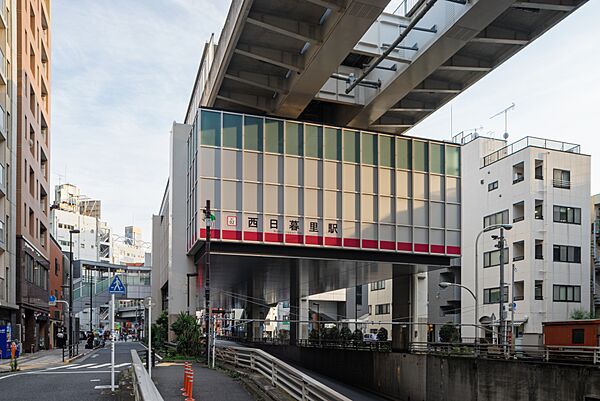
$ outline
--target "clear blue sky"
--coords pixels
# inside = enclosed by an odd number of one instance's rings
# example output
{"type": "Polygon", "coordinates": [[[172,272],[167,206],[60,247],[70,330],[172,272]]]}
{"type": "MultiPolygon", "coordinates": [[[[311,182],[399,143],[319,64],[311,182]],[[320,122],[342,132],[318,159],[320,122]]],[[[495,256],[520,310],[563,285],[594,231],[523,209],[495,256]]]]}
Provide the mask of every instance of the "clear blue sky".
{"type": "MultiPolygon", "coordinates": [[[[133,223],[142,227],[144,239],[150,240],[151,214],[157,213],[168,174],[168,137],[172,122],[183,119],[204,43],[213,31],[218,38],[230,1],[196,0],[64,0],[53,2],[52,75],[52,186],[66,181],[79,185],[84,194],[103,200],[103,217],[120,233],[125,225],[133,223]]],[[[454,132],[483,126],[483,133],[494,132],[499,136],[504,132],[502,118],[490,120],[490,116],[514,102],[517,106],[508,119],[511,141],[529,135],[581,143],[583,153],[600,155],[597,113],[600,105],[600,25],[596,19],[600,14],[600,1],[591,1],[580,10],[452,101],[454,132]]],[[[450,140],[450,106],[446,105],[408,133],[414,135],[450,140]]],[[[600,161],[592,158],[592,192],[600,192],[600,161]]]]}

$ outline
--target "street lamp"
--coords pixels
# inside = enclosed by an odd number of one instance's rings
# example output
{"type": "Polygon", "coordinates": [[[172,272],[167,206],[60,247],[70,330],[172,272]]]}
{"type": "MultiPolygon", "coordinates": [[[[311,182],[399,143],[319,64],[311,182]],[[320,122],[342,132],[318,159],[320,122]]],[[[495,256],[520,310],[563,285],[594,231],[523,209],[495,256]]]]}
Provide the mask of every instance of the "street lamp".
{"type": "Polygon", "coordinates": [[[69,243],[69,293],[69,346],[69,357],[73,357],[73,342],[74,336],[73,321],[73,248],[73,234],[79,234],[81,230],[77,229],[73,229],[69,231],[70,240],[69,243]]]}
{"type": "MultiPolygon", "coordinates": [[[[478,260],[479,256],[478,249],[478,243],[480,238],[483,233],[499,229],[512,230],[512,224],[496,224],[486,227],[478,233],[475,243],[475,293],[479,294],[478,268],[478,260]]],[[[475,340],[476,344],[479,343],[479,331],[478,327],[479,321],[479,312],[476,301],[475,316],[475,340]]],[[[503,254],[501,250],[501,258],[503,254]]]]}

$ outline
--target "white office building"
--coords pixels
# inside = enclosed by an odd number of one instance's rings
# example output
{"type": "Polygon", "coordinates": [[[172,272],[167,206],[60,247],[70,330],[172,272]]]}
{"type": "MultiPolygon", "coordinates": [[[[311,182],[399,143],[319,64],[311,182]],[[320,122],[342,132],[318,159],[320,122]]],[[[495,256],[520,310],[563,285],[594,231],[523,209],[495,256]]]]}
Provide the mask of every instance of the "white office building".
{"type": "MultiPolygon", "coordinates": [[[[590,157],[581,153],[579,145],[528,137],[509,145],[503,140],[475,136],[462,141],[462,203],[462,284],[477,293],[480,321],[497,331],[500,314],[500,250],[492,236],[500,234],[498,229],[483,234],[478,244],[478,283],[475,282],[476,237],[484,228],[497,224],[512,224],[512,229],[505,232],[506,242],[503,250],[505,263],[505,314],[509,327],[513,323],[517,344],[540,344],[542,340],[542,322],[567,320],[576,309],[588,310],[590,306],[590,157]],[[514,311],[509,300],[514,300],[514,311]]],[[[462,290],[462,325],[474,324],[475,319],[474,298],[462,290]]],[[[476,335],[473,326],[462,326],[463,339],[476,335]]],[[[480,330],[480,336],[493,337],[489,331],[480,330]]]]}

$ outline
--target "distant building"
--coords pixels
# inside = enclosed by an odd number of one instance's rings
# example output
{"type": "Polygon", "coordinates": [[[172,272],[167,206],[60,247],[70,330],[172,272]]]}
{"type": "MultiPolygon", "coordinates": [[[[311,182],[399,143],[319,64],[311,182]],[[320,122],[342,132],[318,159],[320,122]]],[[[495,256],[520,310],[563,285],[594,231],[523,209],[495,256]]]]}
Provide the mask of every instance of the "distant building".
{"type": "MultiPolygon", "coordinates": [[[[517,343],[542,345],[542,322],[569,320],[573,311],[590,309],[590,290],[590,157],[580,153],[579,145],[530,137],[510,144],[503,140],[476,137],[462,146],[462,189],[463,197],[462,238],[462,284],[475,291],[476,287],[474,272],[476,238],[483,229],[498,224],[512,224],[512,229],[504,232],[506,240],[503,250],[497,249],[498,241],[491,236],[499,234],[499,229],[483,234],[478,244],[478,292],[480,317],[486,317],[493,330],[497,331],[500,317],[500,256],[502,251],[505,264],[504,314],[509,325],[514,325],[517,343]]],[[[461,319],[463,338],[474,336],[474,300],[463,290],[461,319]]],[[[489,331],[485,337],[492,337],[489,331]]]]}
{"type": "Polygon", "coordinates": [[[591,308],[594,312],[594,316],[600,317],[600,194],[592,196],[592,213],[591,217],[592,221],[591,264],[592,286],[592,295],[591,299],[592,303],[591,308]]]}
{"type": "MultiPolygon", "coordinates": [[[[58,300],[65,300],[68,296],[68,289],[66,292],[63,285],[68,285],[69,261],[65,253],[62,251],[60,246],[51,234],[50,249],[49,289],[49,295],[53,296],[58,300]]],[[[60,303],[49,308],[50,315],[49,342],[50,348],[54,348],[58,345],[56,343],[58,331],[63,329],[67,330],[68,326],[68,312],[65,304],[60,303]]]]}
{"type": "Polygon", "coordinates": [[[141,228],[132,226],[125,226],[125,237],[121,237],[113,236],[112,251],[112,264],[128,265],[145,262],[146,254],[150,251],[151,245],[143,241],[141,228]]]}

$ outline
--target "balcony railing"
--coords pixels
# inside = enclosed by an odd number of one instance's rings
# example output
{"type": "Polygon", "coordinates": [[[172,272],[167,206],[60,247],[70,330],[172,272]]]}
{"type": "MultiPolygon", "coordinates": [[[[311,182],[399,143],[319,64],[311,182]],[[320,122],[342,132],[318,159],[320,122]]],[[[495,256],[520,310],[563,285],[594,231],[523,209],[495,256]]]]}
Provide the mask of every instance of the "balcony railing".
{"type": "Polygon", "coordinates": [[[566,189],[570,189],[571,187],[571,181],[567,180],[555,179],[553,179],[553,185],[555,188],[566,189]]]}
{"type": "Polygon", "coordinates": [[[512,144],[506,146],[484,157],[483,162],[483,167],[484,167],[503,159],[515,153],[528,147],[537,147],[550,150],[554,150],[579,154],[581,151],[580,145],[559,141],[550,140],[534,137],[526,137],[512,144]]]}
{"type": "Polygon", "coordinates": [[[513,219],[513,223],[519,222],[524,220],[526,218],[523,216],[518,216],[520,217],[516,217],[513,219]]]}
{"type": "Polygon", "coordinates": [[[524,256],[522,255],[520,256],[515,256],[513,257],[513,261],[520,261],[524,260],[524,256]]]}

